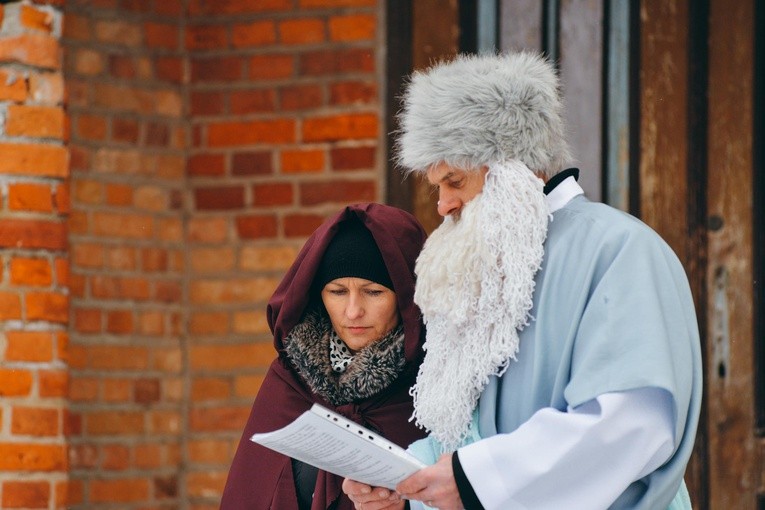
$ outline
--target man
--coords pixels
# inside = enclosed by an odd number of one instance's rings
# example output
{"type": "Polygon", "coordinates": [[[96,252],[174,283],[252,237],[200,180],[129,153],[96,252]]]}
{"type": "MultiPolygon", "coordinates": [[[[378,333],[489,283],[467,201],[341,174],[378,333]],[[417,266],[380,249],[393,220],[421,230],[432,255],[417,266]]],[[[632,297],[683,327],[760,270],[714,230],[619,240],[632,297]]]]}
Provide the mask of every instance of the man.
{"type": "Polygon", "coordinates": [[[698,329],[686,274],[673,252],[650,228],[631,216],[584,198],[576,169],[561,170],[569,159],[557,77],[553,65],[534,53],[519,53],[494,56],[462,56],[413,76],[405,96],[398,147],[398,162],[410,172],[424,174],[439,193],[438,211],[445,221],[429,238],[417,262],[416,300],[427,324],[426,355],[413,390],[415,422],[428,430],[435,463],[400,483],[395,493],[346,480],[342,487],[359,509],[402,508],[406,505],[443,509],[510,509],[691,508],[682,478],[693,447],[701,401],[701,361],[698,329]]]}

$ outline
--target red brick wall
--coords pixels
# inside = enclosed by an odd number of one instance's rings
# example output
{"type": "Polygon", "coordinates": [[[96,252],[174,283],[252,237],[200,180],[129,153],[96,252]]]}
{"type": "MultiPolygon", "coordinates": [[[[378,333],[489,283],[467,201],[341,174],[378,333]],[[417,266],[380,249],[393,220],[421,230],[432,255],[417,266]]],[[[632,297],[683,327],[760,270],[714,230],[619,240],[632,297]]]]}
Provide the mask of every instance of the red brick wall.
{"type": "Polygon", "coordinates": [[[182,34],[182,3],[178,1],[66,1],[63,36],[65,74],[71,130],[71,186],[72,210],[69,228],[71,268],[70,403],[73,425],[69,440],[70,478],[78,490],[78,506],[95,509],[109,503],[146,508],[177,505],[183,499],[182,474],[186,406],[184,290],[186,275],[184,228],[185,167],[188,129],[184,106],[183,74],[185,61],[182,34]]]}
{"type": "Polygon", "coordinates": [[[69,423],[66,404],[69,286],[66,219],[69,212],[67,125],[63,107],[63,83],[58,35],[61,25],[61,13],[54,8],[29,4],[8,4],[0,7],[0,169],[0,395],[0,508],[62,508],[67,498],[67,460],[65,434],[69,423]]]}
{"type": "Polygon", "coordinates": [[[367,0],[67,0],[64,7],[64,65],[71,130],[70,136],[72,209],[69,230],[71,266],[70,384],[71,430],[69,442],[72,506],[98,508],[114,501],[128,508],[217,508],[228,467],[253,398],[274,355],[265,319],[265,303],[307,235],[327,216],[349,202],[383,199],[379,47],[381,2],[367,0]]]}
{"type": "Polygon", "coordinates": [[[188,425],[187,491],[196,508],[216,508],[230,460],[263,375],[274,355],[264,313],[268,298],[305,239],[322,220],[346,203],[381,199],[381,109],[379,104],[381,76],[377,39],[381,30],[377,0],[288,0],[215,2],[190,0],[184,40],[189,52],[189,110],[192,132],[187,170],[189,189],[188,253],[189,257],[188,352],[191,406],[188,425]]]}

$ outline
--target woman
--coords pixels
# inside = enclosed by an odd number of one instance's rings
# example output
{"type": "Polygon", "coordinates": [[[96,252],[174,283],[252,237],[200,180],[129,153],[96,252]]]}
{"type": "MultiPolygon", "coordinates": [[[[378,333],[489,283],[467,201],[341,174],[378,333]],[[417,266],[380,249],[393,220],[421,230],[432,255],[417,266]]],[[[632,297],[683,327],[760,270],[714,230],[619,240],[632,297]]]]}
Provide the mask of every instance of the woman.
{"type": "Polygon", "coordinates": [[[257,396],[231,467],[221,503],[221,509],[289,510],[318,509],[346,510],[354,507],[341,490],[342,478],[301,463],[249,441],[252,434],[282,428],[317,402],[379,433],[403,447],[424,436],[424,432],[408,420],[414,411],[408,389],[414,383],[423,352],[424,331],[419,310],[413,302],[414,284],[414,264],[426,237],[424,230],[414,217],[402,210],[379,204],[360,204],[347,207],[318,228],[308,240],[271,298],[267,312],[278,356],[271,366],[257,396]]]}

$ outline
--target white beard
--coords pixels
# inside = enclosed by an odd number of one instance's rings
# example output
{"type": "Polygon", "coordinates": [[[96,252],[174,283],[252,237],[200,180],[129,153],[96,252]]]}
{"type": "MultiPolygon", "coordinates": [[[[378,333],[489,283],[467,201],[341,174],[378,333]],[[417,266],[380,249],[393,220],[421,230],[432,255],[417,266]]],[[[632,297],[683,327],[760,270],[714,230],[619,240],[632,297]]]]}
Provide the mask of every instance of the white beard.
{"type": "Polygon", "coordinates": [[[528,324],[533,301],[534,278],[541,265],[550,212],[543,191],[543,182],[521,162],[510,162],[489,167],[483,191],[464,206],[459,221],[448,216],[428,239],[416,263],[415,272],[417,276],[414,299],[422,311],[427,328],[424,359],[415,384],[410,391],[414,399],[414,418],[418,425],[426,428],[441,443],[444,452],[454,451],[468,434],[473,411],[480,395],[492,375],[502,375],[519,349],[518,331],[528,324]]]}

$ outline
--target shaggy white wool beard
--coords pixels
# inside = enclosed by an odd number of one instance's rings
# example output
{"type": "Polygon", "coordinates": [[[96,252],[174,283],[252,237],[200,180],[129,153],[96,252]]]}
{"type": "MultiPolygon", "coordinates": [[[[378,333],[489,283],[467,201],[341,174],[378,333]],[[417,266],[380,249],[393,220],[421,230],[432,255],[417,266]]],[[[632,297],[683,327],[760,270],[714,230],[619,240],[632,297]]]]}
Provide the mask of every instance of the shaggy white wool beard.
{"type": "Polygon", "coordinates": [[[414,300],[422,310],[427,328],[424,359],[415,384],[410,391],[414,399],[414,420],[431,432],[447,452],[455,450],[467,435],[474,408],[490,376],[504,373],[511,359],[515,359],[519,346],[518,330],[528,324],[534,289],[534,278],[542,263],[544,242],[550,213],[543,192],[543,183],[523,163],[512,161],[490,167],[482,193],[465,205],[457,222],[449,217],[431,234],[417,260],[415,270],[417,277],[414,300]]]}

